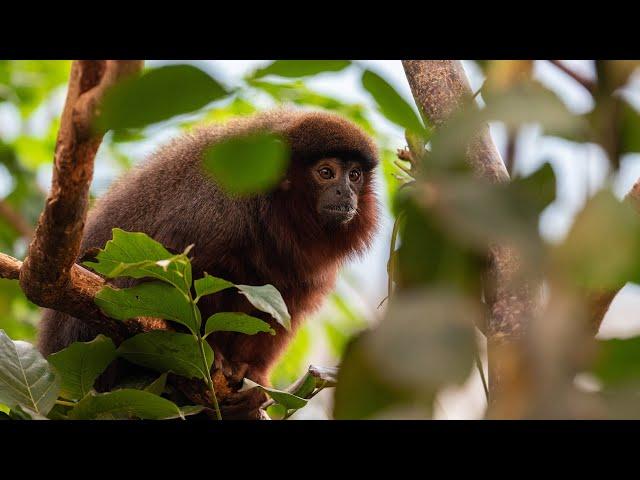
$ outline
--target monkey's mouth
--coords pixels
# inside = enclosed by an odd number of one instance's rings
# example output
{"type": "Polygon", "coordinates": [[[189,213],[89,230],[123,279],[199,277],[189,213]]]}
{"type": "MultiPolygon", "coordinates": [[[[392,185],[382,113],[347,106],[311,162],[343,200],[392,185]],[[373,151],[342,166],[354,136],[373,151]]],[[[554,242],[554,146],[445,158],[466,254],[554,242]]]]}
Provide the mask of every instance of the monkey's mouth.
{"type": "Polygon", "coordinates": [[[324,210],[332,213],[344,215],[345,214],[355,214],[356,210],[354,207],[348,204],[338,204],[336,205],[328,205],[324,207],[324,210]]]}
{"type": "Polygon", "coordinates": [[[355,216],[357,212],[353,206],[349,204],[336,204],[332,205],[327,205],[323,207],[323,211],[325,214],[325,220],[330,224],[338,223],[336,224],[344,224],[350,222],[355,216]]]}

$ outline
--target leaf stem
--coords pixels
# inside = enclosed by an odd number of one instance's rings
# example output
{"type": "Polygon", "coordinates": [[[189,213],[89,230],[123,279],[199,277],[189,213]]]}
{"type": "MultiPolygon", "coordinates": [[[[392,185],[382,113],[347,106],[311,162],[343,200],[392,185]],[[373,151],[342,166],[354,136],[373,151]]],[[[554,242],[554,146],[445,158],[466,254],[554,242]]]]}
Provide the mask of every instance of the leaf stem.
{"type": "Polygon", "coordinates": [[[489,393],[486,378],[484,372],[483,365],[478,352],[476,350],[475,352],[475,356],[476,366],[480,375],[482,382],[487,402],[488,402],[489,398],[489,393]]]}
{"type": "Polygon", "coordinates": [[[388,278],[388,286],[387,299],[391,297],[393,288],[393,283],[395,274],[394,267],[394,259],[395,247],[400,226],[400,222],[404,219],[405,213],[401,212],[396,219],[393,226],[392,234],[390,242],[389,254],[389,258],[387,266],[388,278]]]}
{"type": "Polygon", "coordinates": [[[198,338],[200,350],[201,355],[205,369],[207,383],[212,395],[213,404],[217,419],[222,421],[222,417],[215,390],[209,367],[207,363],[204,348],[204,344],[205,340],[198,334],[198,338]]]}
{"type": "Polygon", "coordinates": [[[74,407],[76,404],[74,402],[70,402],[58,399],[54,402],[57,404],[65,406],[74,407]]]}
{"type": "Polygon", "coordinates": [[[205,378],[207,385],[211,391],[213,404],[217,419],[222,421],[222,417],[214,386],[211,376],[211,372],[206,357],[204,346],[205,339],[201,335],[200,323],[196,320],[200,318],[198,308],[192,296],[190,288],[187,291],[190,304],[191,303],[194,322],[198,327],[197,331],[194,333],[198,340],[201,358],[204,366],[205,378]]]}

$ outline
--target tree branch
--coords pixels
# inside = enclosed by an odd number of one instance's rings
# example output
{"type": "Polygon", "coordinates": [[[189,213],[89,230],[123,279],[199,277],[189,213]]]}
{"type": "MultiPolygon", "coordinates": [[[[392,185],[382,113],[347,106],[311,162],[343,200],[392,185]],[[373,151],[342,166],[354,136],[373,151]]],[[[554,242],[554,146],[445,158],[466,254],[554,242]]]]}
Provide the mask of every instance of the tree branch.
{"type": "MultiPolygon", "coordinates": [[[[499,416],[518,416],[518,412],[509,412],[506,406],[513,404],[508,397],[515,390],[509,386],[523,377],[524,364],[521,350],[518,346],[529,319],[536,307],[530,286],[519,279],[520,259],[511,247],[503,245],[492,245],[489,249],[489,261],[484,280],[485,301],[490,311],[487,333],[489,353],[490,403],[499,416]]],[[[411,60],[402,62],[413,95],[426,119],[437,127],[446,122],[454,112],[464,105],[474,105],[472,92],[461,62],[457,61],[421,61],[411,60]]],[[[472,139],[467,149],[467,158],[478,175],[495,182],[509,182],[509,175],[490,135],[489,128],[486,124],[472,139]]]]}
{"type": "Polygon", "coordinates": [[[547,60],[552,64],[576,81],[586,89],[589,93],[594,94],[596,89],[596,83],[571,69],[564,65],[561,61],[557,60],[547,60]]]}
{"type": "Polygon", "coordinates": [[[105,316],[94,303],[95,294],[102,288],[105,282],[102,278],[76,264],[88,205],[88,192],[93,173],[93,162],[103,134],[92,131],[92,125],[105,90],[121,78],[141,70],[143,61],[127,61],[96,60],[92,61],[75,61],[72,65],[68,91],[57,140],[51,189],[24,262],[0,253],[0,277],[19,280],[22,290],[29,299],[40,306],[57,310],[78,318],[119,342],[134,333],[144,330],[145,320],[123,323],[105,316]]]}
{"type": "Polygon", "coordinates": [[[6,254],[0,253],[0,278],[16,280],[19,278],[19,274],[22,262],[6,254]]]}
{"type": "MultiPolygon", "coordinates": [[[[104,132],[94,130],[94,121],[98,115],[105,91],[121,79],[139,72],[143,65],[143,61],[83,60],[73,61],[67,95],[57,139],[51,188],[24,262],[0,253],[0,278],[18,279],[24,294],[35,304],[71,315],[111,338],[118,344],[135,334],[155,329],[169,329],[167,322],[156,318],[138,318],[123,322],[109,318],[101,312],[94,302],[95,296],[105,285],[105,279],[75,263],[78,257],[88,206],[89,187],[93,176],[94,160],[104,132]]],[[[192,385],[184,393],[202,397],[203,385],[192,385]]],[[[221,372],[216,372],[220,382],[227,383],[221,372]]]]}

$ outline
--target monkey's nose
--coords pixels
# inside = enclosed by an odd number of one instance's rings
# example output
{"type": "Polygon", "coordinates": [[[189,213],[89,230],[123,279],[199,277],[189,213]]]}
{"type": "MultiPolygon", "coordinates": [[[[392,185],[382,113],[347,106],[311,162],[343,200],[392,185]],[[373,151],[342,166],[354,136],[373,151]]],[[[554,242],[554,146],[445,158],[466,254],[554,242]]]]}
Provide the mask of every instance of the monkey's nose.
{"type": "Polygon", "coordinates": [[[341,196],[342,194],[341,190],[340,189],[336,189],[336,194],[337,196],[341,196]]]}

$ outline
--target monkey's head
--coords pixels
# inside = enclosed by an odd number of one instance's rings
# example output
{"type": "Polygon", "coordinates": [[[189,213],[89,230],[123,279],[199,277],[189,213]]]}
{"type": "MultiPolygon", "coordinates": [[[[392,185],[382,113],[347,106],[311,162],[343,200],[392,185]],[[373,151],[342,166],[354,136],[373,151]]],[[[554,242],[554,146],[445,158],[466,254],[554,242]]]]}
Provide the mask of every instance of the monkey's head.
{"type": "Polygon", "coordinates": [[[310,183],[315,193],[316,211],[322,224],[327,225],[345,224],[354,219],[358,212],[358,201],[360,192],[363,188],[366,173],[363,169],[362,162],[355,158],[326,157],[319,160],[308,168],[308,173],[310,177],[310,183]]]}
{"type": "Polygon", "coordinates": [[[291,163],[285,179],[281,184],[281,198],[289,207],[291,214],[288,221],[301,224],[298,230],[303,230],[317,236],[317,240],[331,243],[337,250],[362,251],[368,244],[377,225],[378,207],[374,185],[374,172],[378,162],[377,150],[371,138],[355,124],[335,114],[308,112],[287,112],[275,130],[283,135],[291,150],[291,163]]]}

